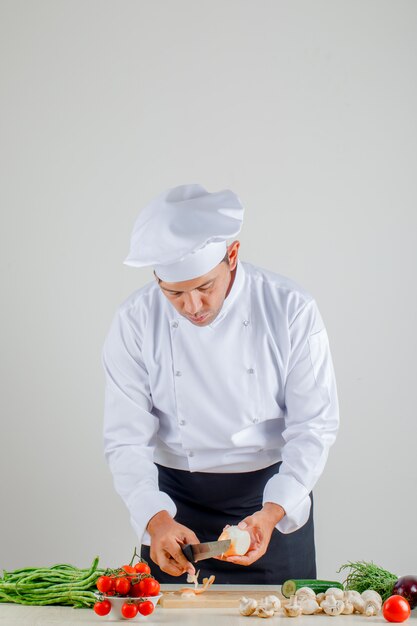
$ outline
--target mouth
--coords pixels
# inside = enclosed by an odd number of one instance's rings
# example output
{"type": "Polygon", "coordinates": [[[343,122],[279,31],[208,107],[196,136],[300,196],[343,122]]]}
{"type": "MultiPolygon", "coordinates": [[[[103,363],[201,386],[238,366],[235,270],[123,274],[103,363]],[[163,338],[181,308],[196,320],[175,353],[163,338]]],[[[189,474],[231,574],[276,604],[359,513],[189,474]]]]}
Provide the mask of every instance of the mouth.
{"type": "Polygon", "coordinates": [[[208,317],[208,313],[207,313],[203,315],[198,317],[193,317],[187,316],[190,321],[197,323],[199,323],[203,321],[208,317]]]}

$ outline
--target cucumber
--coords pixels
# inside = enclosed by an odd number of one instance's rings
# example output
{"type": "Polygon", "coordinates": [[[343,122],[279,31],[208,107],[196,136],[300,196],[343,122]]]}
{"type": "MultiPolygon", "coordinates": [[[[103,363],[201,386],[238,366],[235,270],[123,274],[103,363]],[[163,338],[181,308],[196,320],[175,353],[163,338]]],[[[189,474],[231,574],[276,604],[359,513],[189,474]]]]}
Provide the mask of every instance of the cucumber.
{"type": "Polygon", "coordinates": [[[289,579],[284,582],[281,587],[281,592],[286,598],[290,598],[290,596],[295,594],[297,590],[303,587],[307,587],[313,590],[317,594],[326,592],[328,588],[333,587],[343,589],[343,585],[337,581],[329,581],[313,579],[289,579]]]}

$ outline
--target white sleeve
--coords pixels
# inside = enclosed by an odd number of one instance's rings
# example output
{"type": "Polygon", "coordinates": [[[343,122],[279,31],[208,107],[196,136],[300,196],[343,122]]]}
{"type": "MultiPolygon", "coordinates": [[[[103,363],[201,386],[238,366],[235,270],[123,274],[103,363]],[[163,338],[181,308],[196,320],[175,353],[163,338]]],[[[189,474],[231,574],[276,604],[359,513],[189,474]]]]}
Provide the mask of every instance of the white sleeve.
{"type": "Polygon", "coordinates": [[[304,307],[289,327],[291,346],[285,389],[285,428],[282,434],[285,442],[282,452],[282,463],[279,473],[273,476],[266,484],[263,496],[263,502],[273,502],[281,505],[287,513],[276,527],[281,533],[291,533],[304,525],[308,519],[311,505],[309,494],[322,473],[328,457],[329,449],[335,440],[339,424],[339,410],[336,383],[327,334],[315,301],[311,300],[304,307]]]}
{"type": "Polygon", "coordinates": [[[147,524],[153,515],[162,510],[167,510],[173,518],[177,511],[174,503],[170,497],[159,490],[157,469],[153,461],[156,434],[159,426],[158,420],[152,413],[152,404],[147,371],[143,362],[138,338],[122,311],[117,313],[113,321],[103,347],[102,358],[106,382],[104,416],[104,453],[113,477],[115,489],[125,503],[130,513],[131,523],[141,543],[150,545],[150,537],[146,529],[147,524]]]}

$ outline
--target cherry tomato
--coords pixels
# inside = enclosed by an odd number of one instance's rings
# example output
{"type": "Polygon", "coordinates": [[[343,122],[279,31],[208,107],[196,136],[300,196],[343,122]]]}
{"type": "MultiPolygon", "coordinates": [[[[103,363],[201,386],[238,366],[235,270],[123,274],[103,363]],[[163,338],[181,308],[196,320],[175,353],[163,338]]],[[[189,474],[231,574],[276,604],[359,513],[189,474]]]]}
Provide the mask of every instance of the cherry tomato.
{"type": "Polygon", "coordinates": [[[142,597],[155,596],[160,593],[160,586],[159,582],[152,577],[145,577],[137,583],[132,586],[131,593],[132,597],[142,597]]]}
{"type": "Polygon", "coordinates": [[[121,611],[123,617],[128,618],[126,619],[133,618],[137,615],[138,611],[138,607],[134,604],[128,603],[125,602],[122,606],[121,611]]]}
{"type": "Polygon", "coordinates": [[[403,597],[399,595],[392,595],[385,601],[382,608],[382,612],[385,619],[390,622],[402,622],[409,618],[411,610],[408,601],[403,597]]]}
{"type": "Polygon", "coordinates": [[[132,597],[137,598],[142,596],[143,595],[140,587],[140,582],[142,581],[139,581],[139,582],[132,585],[130,591],[130,597],[132,597]]]}
{"type": "Polygon", "coordinates": [[[154,610],[154,606],[152,602],[148,600],[145,601],[141,602],[140,602],[138,607],[138,611],[143,615],[145,616],[151,614],[154,610]]]}
{"type": "Polygon", "coordinates": [[[113,589],[113,581],[111,577],[107,576],[100,576],[97,581],[96,585],[98,590],[103,593],[107,593],[113,589]]]}
{"type": "Polygon", "coordinates": [[[136,573],[141,573],[150,574],[151,572],[151,570],[148,564],[144,562],[139,562],[134,566],[136,573]]]}
{"type": "Polygon", "coordinates": [[[94,608],[95,613],[100,616],[104,616],[108,614],[110,612],[111,608],[111,604],[108,600],[104,600],[95,603],[94,608]]]}
{"type": "Polygon", "coordinates": [[[117,593],[121,595],[127,595],[130,589],[131,585],[129,578],[125,577],[120,577],[122,578],[117,578],[114,583],[114,588],[117,593]]]}
{"type": "Polygon", "coordinates": [[[129,576],[133,576],[136,575],[136,571],[134,567],[129,565],[123,565],[121,569],[123,569],[129,576]]]}
{"type": "Polygon", "coordinates": [[[155,596],[159,594],[160,590],[160,585],[158,581],[156,579],[152,578],[145,578],[141,581],[142,585],[143,595],[146,596],[155,596]]]}

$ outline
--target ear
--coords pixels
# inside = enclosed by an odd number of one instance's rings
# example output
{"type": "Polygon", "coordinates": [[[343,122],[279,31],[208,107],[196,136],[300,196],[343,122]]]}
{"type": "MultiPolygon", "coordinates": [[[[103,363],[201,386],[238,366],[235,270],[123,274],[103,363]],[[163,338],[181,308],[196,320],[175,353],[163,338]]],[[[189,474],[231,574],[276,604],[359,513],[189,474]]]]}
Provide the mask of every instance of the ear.
{"type": "Polygon", "coordinates": [[[232,272],[235,268],[237,264],[238,255],[238,251],[240,246],[240,242],[236,239],[234,242],[227,247],[227,250],[229,258],[229,267],[232,272]]]}

